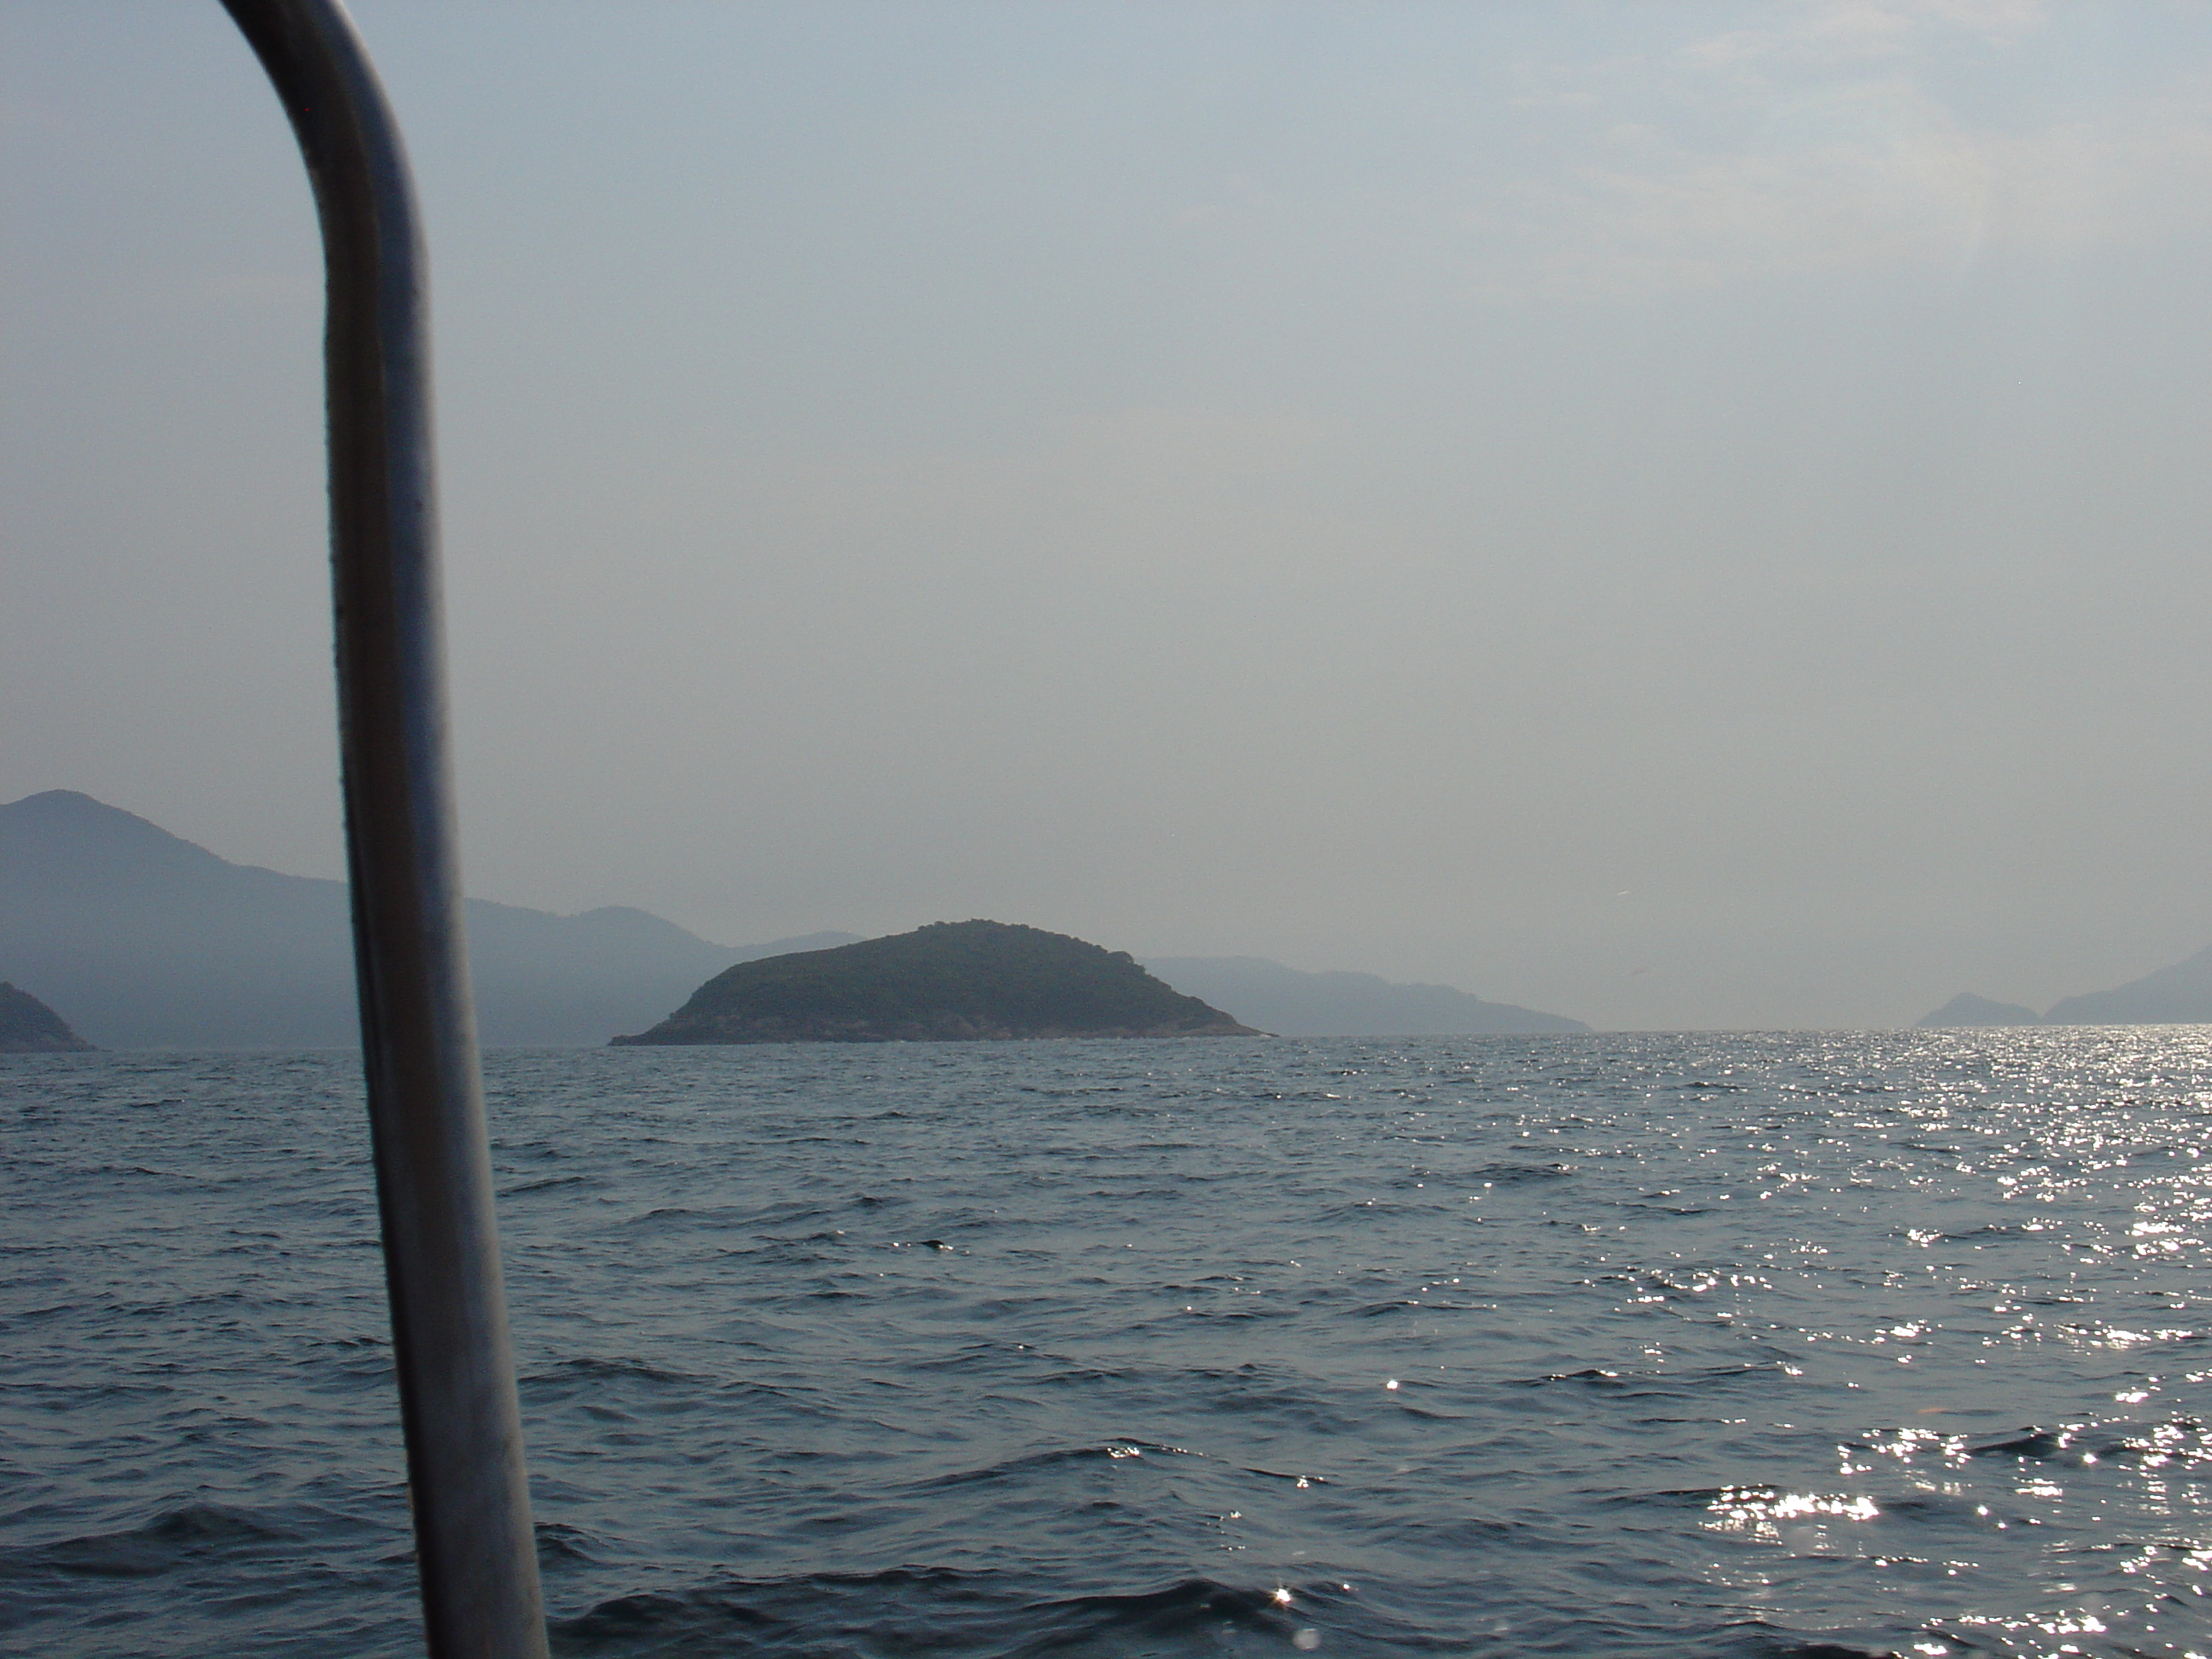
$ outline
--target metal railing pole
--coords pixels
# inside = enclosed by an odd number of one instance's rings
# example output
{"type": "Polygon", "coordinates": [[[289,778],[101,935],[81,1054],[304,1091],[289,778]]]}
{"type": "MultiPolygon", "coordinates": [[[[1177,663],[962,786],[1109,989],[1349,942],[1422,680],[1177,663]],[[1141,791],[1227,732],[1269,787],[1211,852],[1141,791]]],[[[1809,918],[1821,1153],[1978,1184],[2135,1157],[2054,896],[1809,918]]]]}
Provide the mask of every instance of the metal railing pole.
{"type": "Polygon", "coordinates": [[[340,742],[363,1054],[428,1647],[433,1659],[544,1659],[547,1650],[496,1232],[457,869],[444,700],[423,257],[407,164],[387,100],[349,18],[337,0],[223,0],[261,61],[295,131],[314,189],[327,264],[326,391],[340,742]]]}

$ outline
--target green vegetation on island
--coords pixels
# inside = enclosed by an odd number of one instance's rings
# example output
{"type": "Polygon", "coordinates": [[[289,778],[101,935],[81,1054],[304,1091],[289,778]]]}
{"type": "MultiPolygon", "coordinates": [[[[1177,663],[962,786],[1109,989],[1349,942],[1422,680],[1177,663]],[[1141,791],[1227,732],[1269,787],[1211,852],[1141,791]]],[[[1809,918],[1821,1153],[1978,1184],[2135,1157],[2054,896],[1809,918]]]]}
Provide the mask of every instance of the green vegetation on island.
{"type": "Polygon", "coordinates": [[[1032,927],[980,921],[932,923],[912,933],[740,963],[708,980],[677,1012],[641,1035],[615,1037],[615,1044],[756,1043],[787,1042],[994,1041],[1065,1037],[1152,1037],[1262,1035],[1194,997],[1178,993],[1121,952],[1032,927]]]}
{"type": "Polygon", "coordinates": [[[79,1036],[54,1011],[35,997],[6,981],[0,981],[0,1053],[90,1052],[94,1046],[79,1036]]]}

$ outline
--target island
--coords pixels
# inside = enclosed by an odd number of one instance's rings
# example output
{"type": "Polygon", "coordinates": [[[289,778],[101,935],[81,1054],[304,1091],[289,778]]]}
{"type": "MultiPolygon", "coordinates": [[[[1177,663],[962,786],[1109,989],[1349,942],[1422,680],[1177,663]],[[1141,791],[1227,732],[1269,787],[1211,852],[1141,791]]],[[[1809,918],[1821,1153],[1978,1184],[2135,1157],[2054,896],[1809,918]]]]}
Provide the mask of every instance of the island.
{"type": "Polygon", "coordinates": [[[2044,1016],[2045,1023],[2054,1024],[2192,1024],[2212,1022],[2212,947],[2191,957],[2112,989],[2069,996],[2060,1000],[2044,1016]]]}
{"type": "Polygon", "coordinates": [[[54,1011],[39,999],[6,981],[0,981],[0,1054],[92,1052],[94,1046],[82,1038],[54,1011]]]}
{"type": "Polygon", "coordinates": [[[1265,1036],[1196,998],[1176,992],[1124,953],[1034,927],[975,920],[930,924],[910,933],[738,963],[708,980],[675,1013],[642,1034],[615,1036],[613,1045],[999,1041],[1079,1037],[1139,1038],[1265,1036]]]}
{"type": "Polygon", "coordinates": [[[1456,988],[1440,984],[1395,982],[1370,974],[1340,970],[1307,971],[1261,957],[1145,957],[1142,964],[1176,988],[1231,1008],[1279,1036],[1398,1036],[1589,1032],[1584,1022],[1509,1004],[1489,1002],[1456,988]]]}

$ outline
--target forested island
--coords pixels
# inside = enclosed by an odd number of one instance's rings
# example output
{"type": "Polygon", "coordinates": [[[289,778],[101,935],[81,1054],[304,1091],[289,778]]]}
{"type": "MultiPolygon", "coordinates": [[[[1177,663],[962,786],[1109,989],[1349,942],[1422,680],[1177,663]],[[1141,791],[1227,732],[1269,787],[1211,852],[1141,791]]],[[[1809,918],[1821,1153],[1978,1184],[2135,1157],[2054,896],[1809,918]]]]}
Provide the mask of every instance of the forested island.
{"type": "Polygon", "coordinates": [[[678,1011],[646,1033],[613,1038],[615,1045],[925,1041],[1000,1041],[1066,1037],[1252,1036],[1263,1035],[1198,999],[1178,993],[1123,953],[1034,927],[978,920],[930,924],[911,933],[739,963],[710,979],[678,1011]]]}

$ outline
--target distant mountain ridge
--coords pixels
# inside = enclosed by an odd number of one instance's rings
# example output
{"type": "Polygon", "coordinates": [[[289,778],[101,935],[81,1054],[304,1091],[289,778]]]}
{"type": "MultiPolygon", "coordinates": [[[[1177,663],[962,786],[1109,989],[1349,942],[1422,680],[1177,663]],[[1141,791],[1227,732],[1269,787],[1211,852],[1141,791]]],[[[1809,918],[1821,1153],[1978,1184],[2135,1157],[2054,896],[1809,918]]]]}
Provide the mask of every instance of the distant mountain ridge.
{"type": "Polygon", "coordinates": [[[2086,994],[2062,999],[2045,1017],[2045,1024],[2212,1023],[2212,947],[2185,960],[2110,990],[2086,994]]]}
{"type": "Polygon", "coordinates": [[[1511,1005],[1490,1002],[1449,986],[1394,982],[1373,975],[1345,971],[1305,972],[1262,957],[1145,957],[1143,964],[1176,988],[1234,1012],[1238,1018],[1282,1036],[1416,1036],[1588,1032],[1591,1029],[1581,1021],[1511,1005]]]}
{"type": "Polygon", "coordinates": [[[2026,1024],[2212,1024],[2212,946],[2190,957],[2114,988],[2063,998],[2039,1018],[2033,1010],[1963,994],[1917,1023],[1923,1028],[2026,1024]]]}
{"type": "MultiPolygon", "coordinates": [[[[0,972],[51,1008],[76,1032],[104,1049],[353,1048],[359,1037],[346,884],[232,863],[135,815],[73,791],[50,791],[0,806],[0,972]]],[[[830,932],[741,948],[715,945],[644,910],[612,906],[569,916],[471,899],[465,902],[481,1037],[489,1046],[595,1046],[653,1024],[718,972],[739,963],[846,945],[859,936],[830,932]]],[[[1173,988],[1255,1027],[1287,1035],[1407,1036],[1587,1030],[1583,1023],[1433,985],[1397,984],[1365,973],[1310,973],[1255,957],[1171,957],[1146,963],[1173,988]]]]}
{"type": "MultiPolygon", "coordinates": [[[[265,1048],[349,1047],[359,1042],[346,884],[234,864],[140,817],[76,792],[52,790],[0,807],[0,970],[56,1009],[77,1031],[102,1048],[265,1048]]],[[[643,910],[613,906],[569,916],[469,899],[465,908],[481,1037],[491,1045],[596,1045],[657,1018],[706,977],[742,959],[848,941],[853,934],[827,933],[745,948],[714,945],[643,910]]]]}

